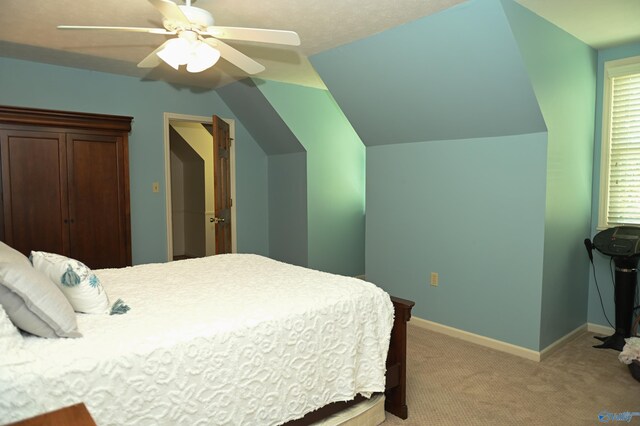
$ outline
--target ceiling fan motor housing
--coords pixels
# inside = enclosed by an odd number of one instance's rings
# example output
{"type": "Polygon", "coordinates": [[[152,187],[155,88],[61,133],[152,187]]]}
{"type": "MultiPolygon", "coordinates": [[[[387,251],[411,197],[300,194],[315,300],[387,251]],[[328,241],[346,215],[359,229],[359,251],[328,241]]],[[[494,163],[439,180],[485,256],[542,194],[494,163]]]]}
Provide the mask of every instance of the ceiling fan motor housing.
{"type": "Polygon", "coordinates": [[[178,5],[178,6],[191,23],[199,27],[206,28],[214,25],[214,19],[212,15],[207,11],[203,9],[191,6],[178,5]]]}

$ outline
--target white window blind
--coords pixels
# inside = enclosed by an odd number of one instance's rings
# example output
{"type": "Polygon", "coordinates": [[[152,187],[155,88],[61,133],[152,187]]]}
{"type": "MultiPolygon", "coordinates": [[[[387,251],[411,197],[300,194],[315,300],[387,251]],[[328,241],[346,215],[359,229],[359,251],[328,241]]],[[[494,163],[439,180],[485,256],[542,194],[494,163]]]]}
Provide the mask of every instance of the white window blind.
{"type": "Polygon", "coordinates": [[[605,228],[622,225],[640,225],[640,57],[634,67],[627,63],[620,67],[609,67],[606,80],[603,125],[601,191],[601,202],[599,226],[605,228]]]}

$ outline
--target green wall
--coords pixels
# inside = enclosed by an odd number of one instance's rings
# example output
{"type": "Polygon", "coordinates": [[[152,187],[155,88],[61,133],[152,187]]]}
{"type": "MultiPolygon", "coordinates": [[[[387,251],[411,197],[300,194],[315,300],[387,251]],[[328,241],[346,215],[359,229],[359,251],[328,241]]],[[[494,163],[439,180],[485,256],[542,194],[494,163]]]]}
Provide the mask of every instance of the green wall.
{"type": "MultiPolygon", "coordinates": [[[[134,264],[167,261],[167,251],[163,131],[163,112],[203,116],[217,115],[227,118],[237,118],[215,91],[199,92],[154,81],[143,81],[135,78],[91,71],[55,66],[0,57],[0,104],[16,106],[134,116],[129,141],[131,215],[133,260],[134,264]],[[151,186],[155,180],[161,183],[160,193],[152,193],[151,186]]],[[[236,149],[237,231],[238,251],[268,254],[267,156],[239,120],[236,120],[236,149]]]]}
{"type": "Polygon", "coordinates": [[[308,240],[308,267],[315,269],[351,276],[364,274],[364,180],[365,152],[363,144],[329,93],[324,90],[270,81],[256,80],[256,85],[273,106],[306,150],[306,176],[293,177],[289,185],[295,184],[295,180],[306,180],[308,240]]]}
{"type": "MultiPolygon", "coordinates": [[[[601,149],[604,70],[604,64],[608,61],[632,57],[640,55],[640,43],[631,43],[621,46],[599,50],[597,61],[597,78],[595,124],[593,167],[593,193],[590,236],[592,237],[600,230],[597,230],[599,206],[600,186],[600,171],[601,149]]],[[[596,269],[599,291],[602,296],[602,301],[608,317],[612,324],[615,325],[615,310],[613,286],[609,263],[610,259],[594,251],[594,262],[596,269]]],[[[609,327],[603,311],[593,275],[590,273],[588,317],[589,322],[609,327]]]]}
{"type": "Polygon", "coordinates": [[[596,51],[577,39],[511,0],[502,0],[521,51],[548,129],[543,287],[540,347],[544,348],[563,336],[584,324],[587,316],[589,264],[583,242],[590,235],[592,173],[596,70],[596,51]]]}

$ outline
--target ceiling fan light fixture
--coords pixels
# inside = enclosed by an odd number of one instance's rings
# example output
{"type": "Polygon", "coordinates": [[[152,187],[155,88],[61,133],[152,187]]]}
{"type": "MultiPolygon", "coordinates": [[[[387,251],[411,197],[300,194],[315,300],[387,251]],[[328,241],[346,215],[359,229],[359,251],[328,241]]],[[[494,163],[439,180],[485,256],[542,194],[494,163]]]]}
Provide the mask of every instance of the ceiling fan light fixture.
{"type": "Polygon", "coordinates": [[[203,71],[215,65],[221,56],[231,64],[248,74],[252,75],[264,71],[265,67],[240,51],[222,41],[227,39],[231,40],[296,46],[300,46],[300,39],[297,33],[292,31],[252,28],[215,26],[213,15],[206,10],[191,6],[192,0],[184,0],[185,6],[180,6],[173,0],[148,0],[162,15],[164,28],[100,26],[58,26],[59,29],[74,30],[100,30],[134,32],[178,36],[174,39],[167,40],[137,64],[138,68],[153,68],[164,62],[176,70],[185,64],[188,72],[194,73],[203,71]]]}
{"type": "Polygon", "coordinates": [[[161,59],[175,69],[178,70],[180,65],[184,65],[188,63],[190,59],[192,49],[191,44],[187,39],[180,37],[168,41],[164,49],[156,53],[161,59]]]}
{"type": "Polygon", "coordinates": [[[220,57],[220,52],[208,44],[203,42],[199,41],[192,51],[191,56],[187,64],[187,71],[193,73],[201,72],[211,67],[216,64],[220,57]]]}

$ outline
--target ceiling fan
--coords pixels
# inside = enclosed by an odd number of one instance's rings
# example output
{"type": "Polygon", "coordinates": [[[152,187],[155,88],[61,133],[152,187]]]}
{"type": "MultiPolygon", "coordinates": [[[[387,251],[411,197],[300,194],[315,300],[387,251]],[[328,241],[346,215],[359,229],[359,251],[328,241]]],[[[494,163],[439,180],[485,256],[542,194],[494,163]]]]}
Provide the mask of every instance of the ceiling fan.
{"type": "Polygon", "coordinates": [[[180,5],[168,0],[148,0],[152,5],[156,7],[163,16],[163,28],[96,26],[81,26],[59,25],[58,29],[124,31],[177,36],[166,41],[140,62],[137,66],[141,68],[151,68],[160,64],[162,60],[177,70],[185,64],[187,71],[194,73],[203,71],[213,66],[222,57],[248,74],[255,74],[265,70],[264,66],[222,41],[224,39],[296,46],[300,45],[300,39],[297,33],[291,31],[251,28],[215,26],[212,14],[203,9],[191,6],[191,0],[186,0],[186,5],[180,5]]]}

